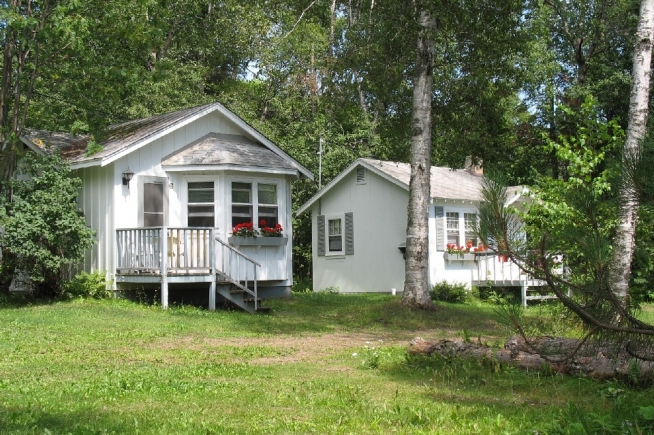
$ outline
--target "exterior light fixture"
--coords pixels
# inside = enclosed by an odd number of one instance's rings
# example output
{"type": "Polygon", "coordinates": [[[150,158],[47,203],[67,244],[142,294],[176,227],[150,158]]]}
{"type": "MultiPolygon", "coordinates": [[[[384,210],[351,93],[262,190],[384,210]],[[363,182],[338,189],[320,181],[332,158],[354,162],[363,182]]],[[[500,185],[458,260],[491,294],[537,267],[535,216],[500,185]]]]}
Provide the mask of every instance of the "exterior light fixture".
{"type": "Polygon", "coordinates": [[[134,172],[129,169],[129,166],[126,171],[122,173],[122,183],[123,185],[128,187],[129,189],[129,181],[132,180],[133,176],[134,176],[134,172]]]}

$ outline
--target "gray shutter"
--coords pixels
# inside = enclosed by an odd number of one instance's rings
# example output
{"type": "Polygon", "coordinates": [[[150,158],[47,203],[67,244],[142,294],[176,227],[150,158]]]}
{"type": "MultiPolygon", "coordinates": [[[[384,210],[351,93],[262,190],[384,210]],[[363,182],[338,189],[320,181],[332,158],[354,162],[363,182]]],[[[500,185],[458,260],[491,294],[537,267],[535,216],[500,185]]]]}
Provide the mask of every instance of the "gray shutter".
{"type": "Polygon", "coordinates": [[[441,206],[434,207],[435,211],[435,215],[436,223],[435,227],[436,229],[436,238],[435,236],[436,244],[436,251],[445,251],[444,230],[444,208],[441,206]]]}
{"type": "Polygon", "coordinates": [[[344,214],[345,226],[345,247],[344,251],[346,255],[353,255],[354,253],[353,225],[353,212],[349,212],[344,214]]]}
{"type": "Polygon", "coordinates": [[[317,218],[317,256],[325,256],[325,215],[318,215],[317,218]]]}

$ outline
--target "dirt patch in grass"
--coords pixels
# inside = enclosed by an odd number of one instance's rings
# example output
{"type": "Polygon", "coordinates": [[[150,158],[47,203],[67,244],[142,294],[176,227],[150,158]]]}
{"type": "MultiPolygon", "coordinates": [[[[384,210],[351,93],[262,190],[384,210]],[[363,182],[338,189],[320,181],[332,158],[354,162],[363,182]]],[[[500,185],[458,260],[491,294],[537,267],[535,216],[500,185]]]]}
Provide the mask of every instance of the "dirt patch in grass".
{"type": "MultiPolygon", "coordinates": [[[[229,354],[232,361],[237,362],[247,361],[258,364],[297,363],[307,362],[321,364],[331,355],[348,351],[352,351],[366,347],[403,347],[408,345],[411,340],[417,336],[426,337],[443,337],[443,330],[423,330],[400,333],[385,334],[367,333],[342,333],[291,335],[276,335],[256,337],[242,337],[202,338],[195,336],[182,337],[172,340],[159,341],[151,344],[150,348],[170,351],[181,350],[189,350],[203,352],[224,351],[229,354]]],[[[461,338],[453,336],[449,338],[461,338]]]]}

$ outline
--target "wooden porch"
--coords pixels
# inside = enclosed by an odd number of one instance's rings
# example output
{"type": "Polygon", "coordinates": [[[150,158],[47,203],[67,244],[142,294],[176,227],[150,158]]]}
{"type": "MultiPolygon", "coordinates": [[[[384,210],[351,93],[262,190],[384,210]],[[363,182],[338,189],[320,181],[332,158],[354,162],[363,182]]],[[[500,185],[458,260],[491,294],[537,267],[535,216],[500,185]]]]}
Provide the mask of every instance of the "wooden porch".
{"type": "Polygon", "coordinates": [[[121,229],[116,229],[116,283],[159,283],[161,287],[161,302],[163,309],[168,307],[168,284],[173,283],[201,283],[206,282],[209,286],[209,310],[215,310],[217,293],[249,312],[264,311],[260,305],[258,282],[260,263],[217,237],[215,228],[205,227],[156,227],[121,229]]]}
{"type": "MultiPolygon", "coordinates": [[[[541,280],[535,279],[522,270],[519,265],[513,262],[509,259],[494,253],[477,253],[473,255],[477,267],[471,271],[471,285],[478,287],[520,287],[522,306],[527,307],[528,301],[540,300],[557,299],[553,294],[541,294],[542,289],[546,287],[546,283],[541,280]]],[[[563,265],[561,265],[561,274],[563,269],[563,265]]]]}

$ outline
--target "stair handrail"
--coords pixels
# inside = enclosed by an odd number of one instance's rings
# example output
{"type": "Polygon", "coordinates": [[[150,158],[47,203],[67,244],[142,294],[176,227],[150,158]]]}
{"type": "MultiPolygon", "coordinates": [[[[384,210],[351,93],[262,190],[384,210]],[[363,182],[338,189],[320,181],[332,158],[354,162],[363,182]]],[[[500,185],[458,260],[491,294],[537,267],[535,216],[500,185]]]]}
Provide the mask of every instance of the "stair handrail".
{"type": "MultiPolygon", "coordinates": [[[[255,312],[258,308],[258,301],[257,278],[257,273],[256,266],[261,267],[261,264],[255,260],[234,247],[224,241],[217,236],[216,235],[215,240],[219,242],[222,246],[227,248],[236,254],[252,264],[253,268],[253,285],[254,289],[252,291],[247,288],[247,272],[246,270],[245,288],[249,293],[253,295],[254,299],[254,306],[255,312]]],[[[232,277],[228,275],[225,275],[229,278],[238,282],[238,276],[236,280],[232,277]]],[[[222,271],[220,272],[224,274],[226,272],[222,271]]]]}

